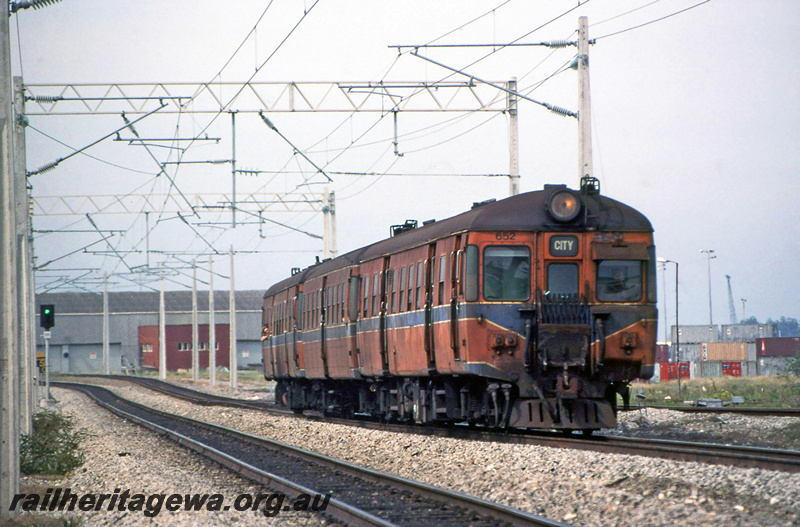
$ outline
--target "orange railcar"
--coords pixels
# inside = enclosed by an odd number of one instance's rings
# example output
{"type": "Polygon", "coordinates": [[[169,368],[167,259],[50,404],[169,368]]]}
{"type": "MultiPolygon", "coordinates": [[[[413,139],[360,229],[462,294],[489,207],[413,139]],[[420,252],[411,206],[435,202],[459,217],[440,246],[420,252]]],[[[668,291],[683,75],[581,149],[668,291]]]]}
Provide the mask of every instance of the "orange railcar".
{"type": "Polygon", "coordinates": [[[280,400],[297,411],[316,409],[335,414],[359,413],[417,422],[462,421],[498,426],[592,430],[615,425],[617,392],[627,396],[630,380],[653,376],[656,342],[655,250],[650,222],[633,208],[600,195],[596,183],[588,180],[579,192],[558,186],[476,206],[466,213],[418,228],[406,223],[388,239],[312,267],[270,288],[265,295],[264,377],[277,380],[280,400]]]}

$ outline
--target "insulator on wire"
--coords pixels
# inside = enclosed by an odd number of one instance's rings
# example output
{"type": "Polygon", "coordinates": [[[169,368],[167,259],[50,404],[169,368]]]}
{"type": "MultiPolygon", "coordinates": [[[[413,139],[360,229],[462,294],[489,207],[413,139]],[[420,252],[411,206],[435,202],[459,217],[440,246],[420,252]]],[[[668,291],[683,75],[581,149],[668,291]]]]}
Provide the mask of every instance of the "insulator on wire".
{"type": "Polygon", "coordinates": [[[30,0],[28,3],[32,4],[33,9],[39,9],[39,8],[54,4],[60,1],[61,0],[30,0]]]}
{"type": "Polygon", "coordinates": [[[30,8],[38,9],[58,2],[61,0],[22,0],[18,2],[14,2],[10,4],[10,12],[14,13],[21,9],[25,9],[30,8]]]}
{"type": "Polygon", "coordinates": [[[63,96],[33,96],[27,98],[28,101],[32,101],[40,103],[54,103],[63,100],[63,96]]]}
{"type": "Polygon", "coordinates": [[[544,44],[548,47],[555,48],[564,48],[566,47],[575,45],[575,42],[566,40],[554,40],[556,41],[551,41],[544,44]]]}
{"type": "Polygon", "coordinates": [[[60,163],[62,159],[59,159],[55,161],[48,164],[44,165],[36,170],[27,173],[28,176],[32,175],[41,174],[49,171],[53,169],[60,163]]]}
{"type": "Polygon", "coordinates": [[[578,117],[577,113],[573,112],[572,111],[555,105],[545,104],[545,107],[552,112],[566,117],[578,117]]]}

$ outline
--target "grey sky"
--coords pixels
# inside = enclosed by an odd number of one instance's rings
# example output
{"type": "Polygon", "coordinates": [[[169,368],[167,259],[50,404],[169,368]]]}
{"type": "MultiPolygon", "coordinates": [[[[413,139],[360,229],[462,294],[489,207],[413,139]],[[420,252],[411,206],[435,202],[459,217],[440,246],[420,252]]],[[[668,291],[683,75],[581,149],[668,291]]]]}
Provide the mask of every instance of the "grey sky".
{"type": "MultiPolygon", "coordinates": [[[[590,50],[595,171],[606,195],[637,207],[653,221],[659,255],[680,262],[682,323],[708,323],[708,284],[703,249],[714,249],[712,283],[715,324],[729,322],[726,274],[731,275],[738,318],[745,298],[748,317],[800,317],[798,261],[800,255],[799,104],[796,95],[800,72],[793,27],[800,18],[800,4],[793,1],[712,1],[681,14],[637,29],[610,35],[698,4],[697,0],[591,0],[521,41],[570,39],[581,14],[589,17],[591,39],[601,37],[590,50]]],[[[228,66],[222,69],[267,7],[264,2],[66,0],[44,9],[23,11],[11,19],[14,70],[32,84],[245,81],[264,63],[255,81],[439,81],[450,72],[408,54],[399,56],[392,44],[426,44],[456,29],[439,43],[509,43],[577,5],[574,1],[472,1],[398,2],[277,0],[228,66]],[[308,14],[273,57],[269,56],[307,10],[308,14]],[[476,22],[457,29],[494,7],[498,9],[476,22]]],[[[393,154],[392,118],[373,114],[276,114],[269,116],[286,136],[328,172],[507,174],[508,170],[508,118],[502,114],[402,114],[398,117],[400,158],[393,154]]],[[[337,192],[338,248],[342,253],[386,236],[390,224],[450,216],[467,209],[474,201],[508,196],[507,178],[378,178],[341,175],[329,186],[337,192]]],[[[170,184],[144,149],[108,140],[86,152],[127,169],[117,168],[83,156],[72,157],[53,171],[31,177],[35,196],[167,192],[170,184]]],[[[261,289],[288,275],[290,267],[310,265],[314,252],[282,254],[283,250],[321,251],[320,241],[279,227],[248,225],[231,230],[205,223],[230,220],[230,212],[213,212],[193,220],[193,227],[224,253],[232,243],[238,251],[280,251],[237,257],[237,288],[261,289]]],[[[522,191],[540,189],[544,183],[578,184],[576,122],[524,101],[520,103],[520,167],[522,191]]],[[[237,116],[237,161],[240,168],[287,171],[285,175],[239,177],[239,190],[265,188],[278,192],[292,189],[314,171],[253,114],[237,116]]],[[[516,76],[524,93],[571,60],[575,49],[516,48],[499,50],[467,69],[476,76],[501,82],[516,76]]],[[[31,117],[32,126],[72,147],[81,148],[124,124],[120,117],[31,117]]],[[[151,214],[151,249],[203,252],[208,245],[177,218],[155,223],[158,214],[151,214]]],[[[231,182],[229,165],[182,166],[173,176],[185,193],[229,191],[231,182]]],[[[210,115],[148,117],[136,126],[143,137],[189,136],[207,127],[210,115]]],[[[145,249],[144,217],[99,215],[93,217],[101,228],[126,230],[112,239],[116,250],[145,249]]],[[[100,239],[96,233],[37,236],[36,249],[39,265],[100,239]]],[[[576,74],[568,69],[529,94],[535,99],[576,110],[576,74]]],[[[223,114],[206,131],[222,141],[195,143],[183,159],[229,159],[231,118],[223,114]]],[[[71,152],[33,129],[28,131],[28,166],[33,169],[71,152]]],[[[128,271],[116,256],[79,253],[49,266],[56,269],[91,267],[110,272],[128,271]]],[[[419,53],[458,68],[467,67],[491,49],[426,49],[419,53]]],[[[84,216],[36,218],[35,229],[92,229],[84,216]]],[[[321,216],[283,213],[270,218],[313,233],[322,233],[321,216]]],[[[670,324],[674,323],[674,273],[669,267],[666,294],[670,324]]],[[[65,273],[49,271],[38,276],[38,287],[65,273]]],[[[228,257],[217,257],[214,269],[227,275],[228,257]]],[[[144,265],[144,254],[126,256],[127,266],[144,265]]],[[[160,162],[176,158],[165,149],[152,149],[160,162]]],[[[115,289],[130,289],[134,284],[117,278],[115,289]]],[[[163,259],[152,255],[151,266],[163,259]]]]}

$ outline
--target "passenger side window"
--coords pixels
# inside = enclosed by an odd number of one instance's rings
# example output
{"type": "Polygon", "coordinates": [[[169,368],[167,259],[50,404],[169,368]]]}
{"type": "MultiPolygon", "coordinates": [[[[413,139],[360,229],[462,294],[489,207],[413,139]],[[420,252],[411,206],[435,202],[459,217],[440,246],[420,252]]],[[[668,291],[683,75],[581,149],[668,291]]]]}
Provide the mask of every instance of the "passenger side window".
{"type": "Polygon", "coordinates": [[[408,301],[407,299],[408,310],[411,311],[414,307],[414,266],[413,264],[408,267],[408,301]]]}
{"type": "MultiPolygon", "coordinates": [[[[399,282],[399,289],[400,287],[399,296],[399,312],[407,311],[407,307],[405,303],[405,289],[407,282],[407,268],[403,267],[401,270],[401,274],[399,282]]],[[[409,293],[410,295],[410,288],[409,293]]]]}
{"type": "Polygon", "coordinates": [[[419,263],[417,266],[416,296],[416,308],[420,309],[423,301],[421,291],[422,293],[421,287],[423,279],[424,279],[423,274],[423,263],[419,263]]]}
{"type": "Polygon", "coordinates": [[[372,316],[376,316],[377,314],[379,289],[380,283],[379,284],[378,274],[373,274],[373,283],[372,306],[372,316]]]}
{"type": "Polygon", "coordinates": [[[339,297],[340,301],[339,312],[339,319],[343,324],[345,317],[345,291],[344,284],[339,284],[339,297]]]}
{"type": "Polygon", "coordinates": [[[391,300],[389,308],[389,313],[395,313],[397,310],[397,298],[398,282],[396,274],[397,274],[397,270],[392,270],[391,273],[392,280],[391,281],[391,300]]]}
{"type": "Polygon", "coordinates": [[[363,311],[363,318],[367,318],[369,310],[369,276],[365,276],[363,280],[363,303],[362,307],[363,311]]]}
{"type": "Polygon", "coordinates": [[[439,275],[438,298],[438,305],[444,305],[444,290],[446,263],[446,256],[442,256],[440,260],[439,269],[439,275]]]}

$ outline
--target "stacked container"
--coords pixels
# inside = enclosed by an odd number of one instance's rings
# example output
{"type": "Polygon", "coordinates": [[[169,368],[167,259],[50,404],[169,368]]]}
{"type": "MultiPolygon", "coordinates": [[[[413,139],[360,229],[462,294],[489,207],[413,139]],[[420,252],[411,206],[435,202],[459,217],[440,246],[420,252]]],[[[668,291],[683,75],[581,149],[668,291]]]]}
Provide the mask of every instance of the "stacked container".
{"type": "Polygon", "coordinates": [[[756,342],[756,351],[758,358],[771,357],[791,357],[800,354],[800,338],[796,337],[790,337],[786,338],[759,338],[756,342]]]}
{"type": "Polygon", "coordinates": [[[716,361],[748,361],[748,347],[746,342],[708,342],[701,345],[701,360],[716,361]]]}

